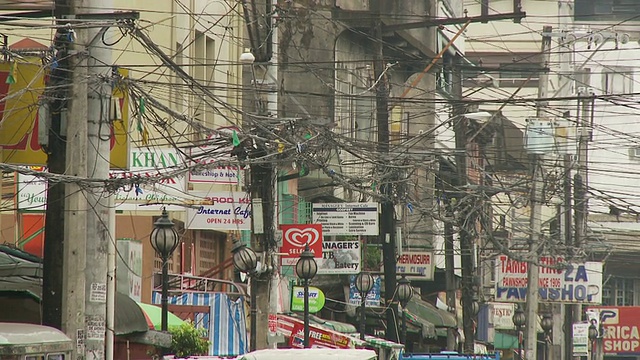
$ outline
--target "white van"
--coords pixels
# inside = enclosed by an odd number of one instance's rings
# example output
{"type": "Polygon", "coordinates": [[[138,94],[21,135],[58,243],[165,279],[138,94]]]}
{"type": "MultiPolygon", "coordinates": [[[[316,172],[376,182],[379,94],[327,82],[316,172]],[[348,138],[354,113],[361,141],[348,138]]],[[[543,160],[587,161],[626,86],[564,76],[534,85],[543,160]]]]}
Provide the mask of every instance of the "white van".
{"type": "Polygon", "coordinates": [[[67,360],[71,359],[71,352],[73,348],[73,341],[62,332],[54,328],[40,325],[17,323],[8,323],[0,322],[0,359],[5,360],[67,360]]]}

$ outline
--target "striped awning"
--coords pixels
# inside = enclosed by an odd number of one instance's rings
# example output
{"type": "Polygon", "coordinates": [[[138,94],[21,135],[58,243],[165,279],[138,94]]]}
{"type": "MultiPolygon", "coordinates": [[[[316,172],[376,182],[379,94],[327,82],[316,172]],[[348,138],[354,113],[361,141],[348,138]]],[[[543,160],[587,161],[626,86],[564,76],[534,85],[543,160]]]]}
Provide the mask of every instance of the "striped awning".
{"type": "Polygon", "coordinates": [[[377,348],[389,349],[394,350],[400,350],[404,348],[404,344],[397,343],[370,335],[365,335],[365,339],[364,341],[360,339],[360,334],[358,333],[348,335],[355,339],[353,340],[356,346],[369,346],[377,348]]]}

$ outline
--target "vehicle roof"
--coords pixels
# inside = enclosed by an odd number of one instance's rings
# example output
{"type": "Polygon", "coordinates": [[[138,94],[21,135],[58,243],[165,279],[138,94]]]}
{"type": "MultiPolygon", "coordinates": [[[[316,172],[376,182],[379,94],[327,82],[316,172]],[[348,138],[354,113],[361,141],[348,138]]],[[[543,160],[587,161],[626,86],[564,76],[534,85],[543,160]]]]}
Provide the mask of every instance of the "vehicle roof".
{"type": "Polygon", "coordinates": [[[0,322],[0,345],[28,345],[36,343],[48,343],[71,342],[71,339],[66,336],[62,331],[51,327],[33,324],[15,323],[8,323],[0,322]]]}
{"type": "Polygon", "coordinates": [[[375,351],[362,349],[266,349],[252,352],[238,357],[237,360],[299,360],[305,358],[316,360],[333,360],[337,359],[344,360],[366,360],[377,359],[377,355],[375,351]]]}

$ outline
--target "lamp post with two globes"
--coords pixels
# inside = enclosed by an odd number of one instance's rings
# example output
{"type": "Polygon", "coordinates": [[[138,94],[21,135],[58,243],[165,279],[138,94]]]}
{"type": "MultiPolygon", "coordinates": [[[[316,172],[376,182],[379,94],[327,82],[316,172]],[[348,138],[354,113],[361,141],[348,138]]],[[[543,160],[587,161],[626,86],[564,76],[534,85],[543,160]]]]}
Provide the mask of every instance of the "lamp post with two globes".
{"type": "MultiPolygon", "coordinates": [[[[252,282],[255,281],[257,262],[257,256],[254,250],[248,247],[238,239],[234,240],[234,245],[231,251],[233,256],[232,259],[234,266],[239,272],[249,275],[252,282]]],[[[250,330],[250,350],[253,351],[257,350],[257,323],[256,319],[257,315],[257,298],[255,288],[252,286],[250,293],[250,317],[251,321],[250,330]]]]}
{"type": "Polygon", "coordinates": [[[361,340],[365,340],[365,334],[366,324],[365,320],[366,302],[366,298],[368,294],[372,289],[374,280],[372,275],[367,272],[360,272],[356,277],[355,282],[355,286],[359,293],[361,298],[360,311],[360,327],[359,331],[361,340]]]}
{"type": "Polygon", "coordinates": [[[310,348],[309,339],[309,282],[316,274],[318,269],[314,254],[306,244],[305,249],[301,254],[300,257],[295,266],[295,270],[297,277],[303,280],[304,286],[304,348],[310,348]]]}
{"type": "Polygon", "coordinates": [[[414,291],[410,283],[410,281],[403,276],[397,283],[396,292],[396,296],[402,307],[402,343],[406,345],[406,336],[407,331],[406,326],[406,307],[408,303],[412,297],[414,291]]]}
{"type": "Polygon", "coordinates": [[[517,330],[518,336],[518,360],[522,360],[522,355],[523,337],[522,328],[526,322],[526,317],[524,311],[518,303],[513,315],[512,320],[517,330]]]}

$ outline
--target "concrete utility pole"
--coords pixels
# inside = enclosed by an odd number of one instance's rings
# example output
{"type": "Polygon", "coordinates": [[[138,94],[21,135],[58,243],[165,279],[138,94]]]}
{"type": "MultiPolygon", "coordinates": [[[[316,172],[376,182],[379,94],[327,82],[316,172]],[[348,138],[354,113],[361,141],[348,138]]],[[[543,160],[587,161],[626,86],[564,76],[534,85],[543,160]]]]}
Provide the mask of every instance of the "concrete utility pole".
{"type": "MultiPolygon", "coordinates": [[[[538,292],[539,286],[539,269],[537,263],[539,257],[538,250],[542,228],[541,211],[542,200],[540,196],[543,184],[543,157],[535,153],[530,155],[533,176],[532,181],[530,209],[530,224],[529,255],[531,262],[528,263],[528,286],[526,300],[526,322],[525,343],[526,359],[537,359],[537,338],[538,310],[539,296],[538,292]]],[[[543,36],[541,50],[543,57],[544,67],[548,68],[550,62],[551,38],[552,26],[545,26],[543,29],[543,36]]],[[[549,80],[547,70],[539,75],[539,85],[538,98],[547,98],[549,80]]],[[[548,102],[538,102],[537,111],[537,118],[541,119],[549,117],[546,111],[548,106],[548,102]]]]}
{"type": "MultiPolygon", "coordinates": [[[[382,168],[382,178],[380,182],[380,189],[384,198],[381,202],[380,231],[383,253],[385,304],[388,308],[386,315],[386,339],[399,343],[397,306],[392,306],[396,288],[396,267],[397,263],[396,256],[394,205],[391,199],[393,192],[393,174],[382,168]]],[[[377,148],[383,158],[389,151],[389,109],[387,80],[385,76],[376,84],[376,119],[378,131],[377,148]]],[[[374,79],[382,77],[385,67],[381,12],[382,0],[373,0],[370,4],[374,22],[373,32],[374,50],[374,79]]]]}
{"type": "MultiPolygon", "coordinates": [[[[107,254],[109,243],[115,239],[110,230],[111,212],[116,210],[109,208],[109,196],[100,188],[85,189],[76,184],[68,184],[67,189],[65,236],[65,269],[63,319],[65,333],[77,341],[73,359],[104,359],[107,311],[107,254]]],[[[67,156],[66,160],[68,173],[75,176],[102,179],[108,179],[110,151],[109,99],[111,95],[111,88],[108,81],[111,77],[111,49],[100,43],[100,29],[79,27],[76,31],[76,38],[71,70],[73,80],[69,104],[67,156]]],[[[112,0],[75,0],[70,4],[76,14],[80,12],[94,13],[113,10],[112,0]]]]}

